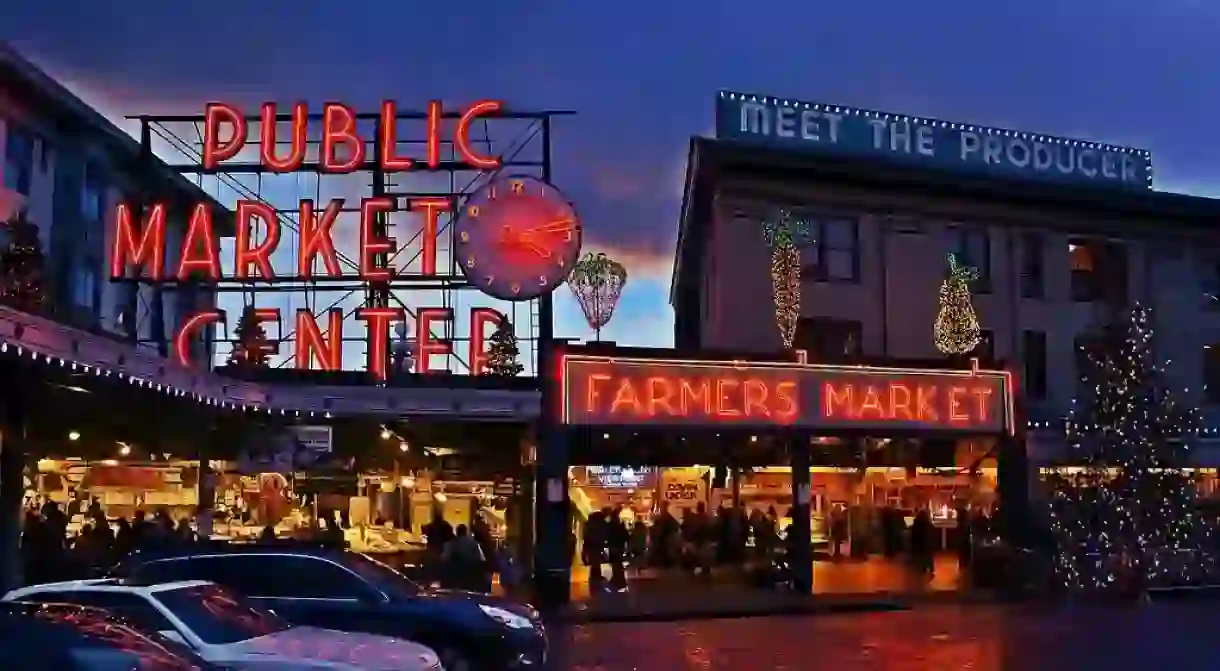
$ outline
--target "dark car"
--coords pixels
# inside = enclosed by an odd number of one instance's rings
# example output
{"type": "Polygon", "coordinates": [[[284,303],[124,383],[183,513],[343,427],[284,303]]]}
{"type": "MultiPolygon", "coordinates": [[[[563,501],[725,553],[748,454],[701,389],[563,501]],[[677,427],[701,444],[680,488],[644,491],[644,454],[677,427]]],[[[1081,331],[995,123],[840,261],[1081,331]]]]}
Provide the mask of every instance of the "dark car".
{"type": "Polygon", "coordinates": [[[44,668],[60,671],[220,671],[220,667],[208,663],[186,647],[154,635],[143,633],[130,623],[102,610],[72,605],[12,602],[0,604],[0,671],[22,671],[44,668]]]}
{"type": "Polygon", "coordinates": [[[135,554],[114,569],[111,576],[145,584],[190,580],[206,580],[230,587],[267,605],[281,616],[297,624],[393,636],[415,641],[435,650],[448,671],[535,669],[545,664],[546,640],[542,624],[535,609],[513,601],[484,594],[423,588],[388,566],[355,552],[324,548],[291,548],[233,545],[181,553],[135,554]]]}

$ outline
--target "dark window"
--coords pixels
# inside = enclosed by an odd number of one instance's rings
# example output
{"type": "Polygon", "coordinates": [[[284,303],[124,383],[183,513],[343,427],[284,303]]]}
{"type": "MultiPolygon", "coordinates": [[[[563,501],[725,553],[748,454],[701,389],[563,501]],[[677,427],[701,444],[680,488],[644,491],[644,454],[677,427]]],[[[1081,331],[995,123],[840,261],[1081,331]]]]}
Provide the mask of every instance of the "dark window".
{"type": "Polygon", "coordinates": [[[1024,378],[1022,382],[1025,392],[1029,397],[1038,399],[1045,398],[1048,384],[1047,373],[1047,341],[1045,332],[1025,330],[1023,334],[1022,352],[1024,367],[1024,378]]]}
{"type": "Polygon", "coordinates": [[[220,584],[252,597],[357,599],[370,595],[370,588],[352,573],[333,563],[312,557],[289,555],[256,555],[252,554],[199,558],[158,562],[138,568],[132,577],[145,582],[160,582],[182,580],[206,580],[220,584]]]}
{"type": "Polygon", "coordinates": [[[29,195],[31,189],[32,173],[34,162],[34,136],[10,121],[7,126],[8,131],[5,140],[5,158],[3,176],[5,186],[23,195],[29,195]]]}
{"type": "Polygon", "coordinates": [[[1071,267],[1071,293],[1073,301],[1095,301],[1098,297],[1097,267],[1095,251],[1089,241],[1083,240],[1071,240],[1069,244],[1069,256],[1071,267]]]}
{"type": "Polygon", "coordinates": [[[105,220],[106,196],[107,182],[103,172],[98,166],[89,163],[85,168],[85,176],[83,182],[81,208],[87,231],[90,224],[99,227],[105,220]]]}
{"type": "Polygon", "coordinates": [[[812,360],[827,362],[840,361],[860,354],[862,350],[862,322],[824,318],[801,318],[798,322],[794,343],[795,348],[805,350],[812,360]]]}
{"type": "Polygon", "coordinates": [[[973,293],[990,293],[992,285],[991,272],[991,252],[989,235],[985,229],[969,228],[959,228],[954,230],[955,236],[955,243],[953,251],[957,253],[959,262],[967,266],[973,267],[978,272],[978,278],[970,285],[973,293]]]}
{"type": "Polygon", "coordinates": [[[1213,310],[1220,310],[1220,253],[1211,253],[1203,256],[1200,261],[1199,270],[1199,277],[1200,289],[1203,295],[1203,301],[1205,308],[1213,310]]]}
{"type": "Polygon", "coordinates": [[[813,221],[811,225],[811,233],[815,238],[805,251],[806,257],[804,278],[820,282],[843,283],[858,283],[860,279],[860,240],[857,220],[848,218],[830,218],[813,221]]]}
{"type": "Polygon", "coordinates": [[[1020,276],[1022,298],[1039,299],[1044,298],[1045,293],[1044,280],[1043,245],[1043,238],[1040,234],[1033,232],[1026,232],[1021,235],[1020,241],[1020,276]]]}
{"type": "Polygon", "coordinates": [[[980,330],[980,341],[971,352],[969,356],[977,358],[982,362],[993,362],[995,350],[994,333],[989,330],[980,330]]]}
{"type": "Polygon", "coordinates": [[[1097,240],[1073,239],[1069,241],[1069,254],[1071,265],[1072,300],[1083,302],[1109,300],[1122,304],[1126,302],[1128,293],[1127,258],[1125,246],[1119,242],[1097,240]]]}
{"type": "Polygon", "coordinates": [[[1203,369],[1205,397],[1209,403],[1220,403],[1220,344],[1204,345],[1203,357],[1204,361],[1203,369]]]}
{"type": "Polygon", "coordinates": [[[99,290],[95,263],[91,258],[86,258],[70,270],[71,279],[71,295],[73,307],[85,308],[91,312],[97,303],[99,290]]]}
{"type": "Polygon", "coordinates": [[[376,589],[395,598],[410,598],[418,595],[420,591],[419,586],[393,568],[359,553],[346,553],[343,564],[376,589]]]}
{"type": "Polygon", "coordinates": [[[1074,341],[1074,359],[1076,376],[1082,384],[1096,374],[1094,359],[1095,354],[1099,351],[1096,338],[1088,336],[1078,336],[1074,341]]]}
{"type": "Polygon", "coordinates": [[[155,597],[204,643],[221,645],[230,644],[283,631],[292,626],[267,609],[259,606],[218,585],[202,585],[158,591],[155,597]]]}

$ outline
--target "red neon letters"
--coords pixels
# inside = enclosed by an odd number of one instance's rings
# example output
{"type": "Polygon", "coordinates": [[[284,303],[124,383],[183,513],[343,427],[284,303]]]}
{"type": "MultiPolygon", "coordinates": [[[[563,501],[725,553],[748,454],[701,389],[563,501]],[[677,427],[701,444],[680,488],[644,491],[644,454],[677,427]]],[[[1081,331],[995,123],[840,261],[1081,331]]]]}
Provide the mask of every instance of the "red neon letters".
{"type": "MultiPolygon", "coordinates": [[[[304,101],[281,107],[272,101],[261,105],[256,116],[247,117],[236,105],[208,103],[204,115],[202,161],[204,171],[223,169],[223,163],[243,156],[253,123],[257,123],[258,163],[268,171],[282,174],[310,168],[325,173],[346,173],[378,167],[386,173],[442,168],[442,144],[453,145],[455,162],[482,171],[501,167],[500,157],[477,152],[469,136],[476,121],[502,113],[500,101],[484,100],[447,115],[440,101],[430,101],[425,109],[426,139],[422,156],[416,159],[402,154],[398,136],[399,108],[394,101],[383,101],[376,116],[378,137],[361,137],[357,112],[347,105],[330,101],[312,114],[304,101]],[[311,137],[319,146],[317,165],[309,164],[311,137]],[[310,122],[321,124],[311,135],[310,122]]],[[[321,203],[301,199],[294,272],[287,281],[344,277],[341,260],[352,263],[363,281],[385,283],[400,275],[392,262],[398,250],[396,241],[380,232],[386,214],[403,209],[420,217],[421,238],[417,276],[429,277],[437,275],[437,239],[442,214],[454,208],[445,197],[427,197],[405,201],[384,197],[363,199],[359,205],[359,240],[354,263],[337,251],[333,233],[346,205],[342,198],[321,203]]],[[[156,202],[139,207],[118,203],[109,261],[111,279],[142,278],[153,281],[220,281],[222,266],[214,211],[210,203],[198,203],[193,208],[178,251],[176,268],[166,271],[166,219],[170,212],[166,203],[156,202]]],[[[234,211],[235,241],[232,263],[233,279],[275,283],[278,279],[272,261],[281,240],[281,213],[260,200],[239,200],[234,211]]],[[[298,311],[294,320],[296,366],[335,370],[342,368],[342,313],[331,311],[323,328],[308,311],[298,311]]],[[[369,329],[369,371],[379,378],[386,378],[389,323],[406,319],[403,309],[363,308],[356,313],[369,329]]],[[[432,355],[452,353],[454,343],[434,336],[434,327],[453,319],[452,309],[424,307],[414,317],[419,372],[430,372],[432,355]]],[[[173,339],[174,358],[188,366],[192,341],[206,328],[225,321],[222,311],[208,310],[186,318],[173,339]]],[[[472,332],[468,360],[473,374],[481,373],[485,365],[485,328],[504,319],[490,308],[472,308],[470,321],[472,332]]],[[[259,309],[260,319],[279,321],[279,310],[259,309]]]]}
{"type": "MultiPolygon", "coordinates": [[[[259,163],[270,171],[282,173],[299,171],[306,161],[309,132],[309,108],[304,102],[296,102],[287,113],[281,114],[275,102],[262,104],[259,117],[259,163]],[[286,143],[290,146],[285,156],[277,148],[286,143]],[[283,123],[288,123],[288,137],[281,133],[283,123]]],[[[359,136],[356,111],[343,103],[331,102],[323,105],[321,112],[321,149],[317,169],[327,173],[347,173],[373,167],[366,164],[366,142],[373,139],[359,136]]],[[[248,120],[237,106],[216,102],[205,107],[203,141],[203,169],[216,170],[223,162],[237,157],[246,144],[248,132],[248,120]]],[[[494,170],[502,164],[499,157],[480,154],[473,148],[469,135],[473,124],[481,118],[498,115],[503,109],[502,102],[484,99],[465,108],[456,117],[452,143],[461,162],[477,170],[494,170]]],[[[397,154],[397,102],[386,101],[381,104],[378,145],[380,149],[373,158],[381,169],[388,173],[402,172],[416,167],[415,161],[397,154]]],[[[440,146],[448,140],[442,137],[444,113],[441,101],[431,101],[427,107],[426,167],[436,170],[440,165],[440,146]]]]}
{"type": "MultiPolygon", "coordinates": [[[[328,311],[325,325],[320,325],[308,310],[297,310],[294,326],[295,353],[294,366],[301,368],[315,367],[321,370],[341,370],[343,362],[342,335],[342,310],[335,309],[328,311]]],[[[403,308],[362,307],[356,310],[356,318],[365,322],[369,338],[366,368],[376,379],[386,380],[389,348],[389,325],[409,318],[403,308]]],[[[418,344],[416,371],[420,373],[434,372],[431,356],[449,354],[454,351],[453,342],[439,337],[445,322],[451,322],[454,316],[451,308],[421,308],[415,311],[415,337],[418,344]]],[[[470,308],[471,337],[465,355],[473,376],[485,373],[487,329],[489,325],[499,325],[505,318],[493,308],[470,308]]],[[[175,361],[184,366],[191,366],[191,344],[207,326],[225,323],[225,314],[218,310],[207,310],[190,316],[174,334],[172,351],[175,361]]],[[[279,323],[281,316],[280,309],[259,307],[254,313],[257,321],[279,323]]]]}
{"type": "Polygon", "coordinates": [[[841,419],[856,422],[883,421],[917,422],[925,424],[974,426],[987,424],[993,421],[993,388],[960,380],[917,382],[879,380],[877,384],[863,384],[824,382],[822,390],[822,416],[828,419],[841,419]]]}
{"type": "Polygon", "coordinates": [[[807,427],[830,426],[841,428],[895,426],[991,431],[1006,429],[1006,394],[1002,372],[976,375],[950,371],[868,372],[831,366],[719,364],[686,362],[612,359],[569,357],[563,363],[563,420],[570,424],[598,425],[696,423],[760,426],[795,425],[807,427]]]}

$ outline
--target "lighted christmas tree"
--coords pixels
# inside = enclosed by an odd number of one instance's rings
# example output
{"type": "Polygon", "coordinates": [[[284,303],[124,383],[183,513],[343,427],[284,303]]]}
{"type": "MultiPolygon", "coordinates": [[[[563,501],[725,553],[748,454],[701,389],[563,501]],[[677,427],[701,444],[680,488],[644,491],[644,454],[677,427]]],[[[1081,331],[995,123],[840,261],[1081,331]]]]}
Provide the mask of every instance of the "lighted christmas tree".
{"type": "Polygon", "coordinates": [[[1049,477],[1051,530],[1055,543],[1054,571],[1061,584],[1071,590],[1127,589],[1141,592],[1150,586],[1195,583],[1212,570],[1205,558],[1210,554],[1213,525],[1196,510],[1197,490],[1195,479],[1181,470],[1191,440],[1198,435],[1198,413],[1177,403],[1159,380],[1162,370],[1155,361],[1149,310],[1137,305],[1125,320],[1108,328],[1092,347],[1086,348],[1088,364],[1082,372],[1081,392],[1067,421],[1068,462],[1081,468],[1049,477]]]}
{"type": "Polygon", "coordinates": [[[523,365],[518,361],[519,349],[513,326],[506,318],[502,318],[495,331],[489,339],[487,355],[485,362],[485,372],[490,375],[513,377],[519,375],[524,369],[523,365]]]}
{"type": "Polygon", "coordinates": [[[237,323],[235,330],[236,342],[234,342],[227,361],[227,365],[236,368],[262,368],[269,366],[269,359],[276,349],[275,345],[270,341],[263,326],[255,319],[253,306],[249,306],[244,309],[237,323]]]}
{"type": "Polygon", "coordinates": [[[38,226],[28,220],[26,213],[23,209],[13,216],[6,224],[8,244],[0,254],[0,302],[26,312],[36,312],[44,306],[45,298],[43,277],[44,261],[38,226]]]}
{"type": "Polygon", "coordinates": [[[934,324],[934,338],[937,349],[946,354],[957,355],[969,353],[977,346],[981,339],[981,329],[971,300],[970,283],[979,276],[975,269],[959,264],[955,254],[950,254],[948,258],[949,268],[949,275],[941,285],[939,297],[940,308],[934,324]]]}

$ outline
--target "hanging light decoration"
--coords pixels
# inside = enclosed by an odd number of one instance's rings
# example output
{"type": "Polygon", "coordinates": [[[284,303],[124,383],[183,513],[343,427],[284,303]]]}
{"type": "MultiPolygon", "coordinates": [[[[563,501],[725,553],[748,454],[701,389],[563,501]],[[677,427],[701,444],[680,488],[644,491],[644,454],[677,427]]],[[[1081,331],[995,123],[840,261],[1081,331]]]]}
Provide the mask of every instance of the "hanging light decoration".
{"type": "Polygon", "coordinates": [[[771,249],[771,272],[775,318],[785,348],[792,348],[800,314],[801,296],[801,256],[798,246],[809,242],[809,225],[807,221],[794,217],[789,210],[783,209],[775,218],[763,220],[763,233],[765,242],[771,249]]]}
{"type": "Polygon", "coordinates": [[[604,253],[588,253],[575,264],[567,280],[567,284],[575,296],[589,325],[595,332],[595,338],[600,340],[600,331],[610,320],[618,303],[628,278],[627,271],[623,265],[611,259],[604,253]]]}
{"type": "Polygon", "coordinates": [[[948,257],[949,274],[940,287],[939,301],[940,307],[934,325],[934,341],[938,350],[948,355],[959,355],[971,352],[981,342],[982,336],[980,325],[971,301],[970,283],[978,278],[979,274],[976,269],[959,263],[956,255],[951,253],[948,257]]]}

